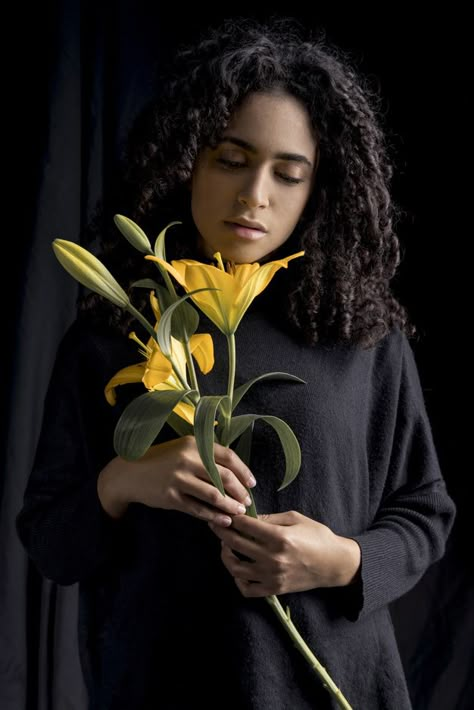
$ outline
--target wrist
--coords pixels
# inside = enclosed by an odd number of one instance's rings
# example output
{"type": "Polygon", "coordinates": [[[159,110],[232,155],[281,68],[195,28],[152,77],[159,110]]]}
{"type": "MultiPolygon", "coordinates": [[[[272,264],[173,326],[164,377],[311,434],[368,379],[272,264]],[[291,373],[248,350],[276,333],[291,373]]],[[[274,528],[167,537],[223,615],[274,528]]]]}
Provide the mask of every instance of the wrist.
{"type": "Polygon", "coordinates": [[[127,510],[129,502],[125,494],[123,484],[123,477],[121,474],[120,459],[117,457],[109,462],[100,473],[97,482],[97,491],[100,503],[107,514],[111,517],[115,519],[121,518],[127,510]]]}
{"type": "Polygon", "coordinates": [[[337,583],[333,586],[348,586],[356,582],[361,563],[361,551],[359,545],[355,540],[341,536],[338,536],[339,556],[337,583]]]}

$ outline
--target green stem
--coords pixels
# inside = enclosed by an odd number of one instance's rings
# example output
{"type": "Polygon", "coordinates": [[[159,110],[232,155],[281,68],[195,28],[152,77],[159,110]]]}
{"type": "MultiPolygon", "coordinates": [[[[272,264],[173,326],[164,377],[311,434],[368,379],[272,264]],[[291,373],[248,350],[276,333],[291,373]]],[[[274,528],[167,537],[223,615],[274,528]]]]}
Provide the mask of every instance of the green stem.
{"type": "Polygon", "coordinates": [[[166,285],[170,294],[173,296],[175,301],[178,300],[178,297],[173,283],[168,272],[158,264],[155,263],[158,267],[164,279],[166,285]]]}
{"type": "Polygon", "coordinates": [[[229,362],[228,379],[227,394],[229,398],[229,408],[223,408],[224,427],[221,439],[222,446],[228,446],[229,440],[231,416],[232,416],[232,404],[233,400],[235,379],[236,361],[236,354],[235,333],[227,334],[228,354],[229,362]]]}
{"type": "Polygon", "coordinates": [[[147,331],[154,339],[156,342],[156,333],[154,328],[148,320],[144,317],[142,313],[138,310],[130,303],[127,308],[127,309],[143,326],[147,331]]]}
{"type": "Polygon", "coordinates": [[[316,658],[300,634],[290,618],[290,612],[287,606],[286,613],[276,595],[264,597],[273,610],[293,642],[298,651],[302,654],[314,672],[318,675],[324,686],[333,697],[337,703],[339,707],[345,710],[352,710],[352,707],[331,678],[326,670],[316,658]]]}
{"type": "Polygon", "coordinates": [[[193,357],[192,356],[188,338],[183,343],[185,351],[186,359],[192,387],[194,389],[200,394],[199,386],[194,365],[193,357]]]}

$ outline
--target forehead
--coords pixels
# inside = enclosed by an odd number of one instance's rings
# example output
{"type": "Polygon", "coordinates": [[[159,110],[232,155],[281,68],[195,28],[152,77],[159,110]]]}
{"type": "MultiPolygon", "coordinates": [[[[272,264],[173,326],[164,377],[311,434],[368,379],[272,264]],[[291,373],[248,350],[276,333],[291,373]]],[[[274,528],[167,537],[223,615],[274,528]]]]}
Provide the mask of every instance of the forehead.
{"type": "Polygon", "coordinates": [[[223,132],[222,139],[227,135],[234,135],[254,146],[259,152],[266,153],[286,152],[291,153],[301,153],[307,156],[310,160],[314,159],[317,145],[317,141],[312,127],[309,115],[303,104],[291,95],[278,93],[256,93],[248,96],[232,115],[227,127],[223,132]]]}

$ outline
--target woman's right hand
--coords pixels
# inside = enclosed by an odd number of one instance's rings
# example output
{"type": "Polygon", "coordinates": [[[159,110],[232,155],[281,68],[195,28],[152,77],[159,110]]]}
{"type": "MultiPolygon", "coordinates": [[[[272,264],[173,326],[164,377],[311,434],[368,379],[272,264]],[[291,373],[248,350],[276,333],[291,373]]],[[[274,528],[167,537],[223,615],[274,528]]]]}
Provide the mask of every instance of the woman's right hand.
{"type": "Polygon", "coordinates": [[[111,517],[118,518],[122,516],[131,502],[141,503],[150,507],[178,510],[203,520],[216,522],[221,525],[231,525],[232,519],[228,516],[245,513],[245,506],[251,505],[247,488],[255,485],[255,480],[247,466],[233,450],[215,442],[214,449],[215,460],[227,496],[222,495],[212,482],[201,460],[194,436],[186,436],[167,442],[152,446],[143,457],[135,461],[130,461],[117,457],[110,461],[100,473],[97,486],[99,498],[104,509],[111,517]]]}

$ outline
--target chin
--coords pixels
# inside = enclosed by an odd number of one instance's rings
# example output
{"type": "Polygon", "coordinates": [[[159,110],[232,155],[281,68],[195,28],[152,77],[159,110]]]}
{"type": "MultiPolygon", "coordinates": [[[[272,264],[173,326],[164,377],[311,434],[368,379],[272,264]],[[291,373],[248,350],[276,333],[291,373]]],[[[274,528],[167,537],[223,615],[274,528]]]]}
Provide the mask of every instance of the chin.
{"type": "Polygon", "coordinates": [[[241,263],[253,263],[268,259],[272,253],[266,250],[262,250],[262,248],[257,248],[246,245],[241,245],[243,246],[231,248],[223,248],[221,251],[221,255],[224,260],[233,261],[238,264],[241,263]]]}

